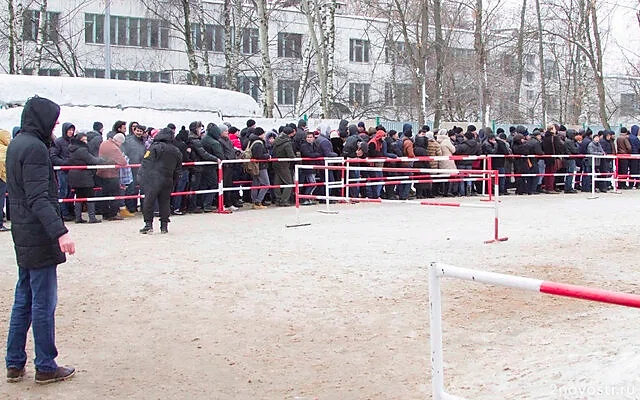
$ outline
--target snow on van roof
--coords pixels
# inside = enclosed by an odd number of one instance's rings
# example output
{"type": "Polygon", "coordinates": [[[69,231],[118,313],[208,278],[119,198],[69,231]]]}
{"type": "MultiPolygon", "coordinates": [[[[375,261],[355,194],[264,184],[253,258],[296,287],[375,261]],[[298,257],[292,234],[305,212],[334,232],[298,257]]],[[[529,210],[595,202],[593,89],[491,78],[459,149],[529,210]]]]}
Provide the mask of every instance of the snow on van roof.
{"type": "Polygon", "coordinates": [[[22,105],[29,98],[35,95],[48,98],[63,106],[85,107],[92,106],[123,109],[132,108],[141,108],[153,110],[203,112],[218,112],[223,116],[260,116],[260,107],[252,97],[243,93],[221,89],[197,86],[88,78],[66,77],[48,77],[0,74],[0,103],[22,105]]]}

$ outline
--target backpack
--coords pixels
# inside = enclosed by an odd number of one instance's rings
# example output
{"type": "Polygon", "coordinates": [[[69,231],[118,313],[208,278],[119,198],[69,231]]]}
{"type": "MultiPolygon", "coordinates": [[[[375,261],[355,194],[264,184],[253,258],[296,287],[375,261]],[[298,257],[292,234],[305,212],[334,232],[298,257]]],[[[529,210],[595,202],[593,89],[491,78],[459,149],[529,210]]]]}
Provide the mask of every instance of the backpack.
{"type": "MultiPolygon", "coordinates": [[[[248,174],[252,176],[259,176],[259,166],[258,162],[251,161],[243,164],[243,171],[248,174]]],[[[251,160],[253,157],[252,153],[252,149],[258,140],[256,140],[243,152],[241,158],[245,160],[251,160]]]]}

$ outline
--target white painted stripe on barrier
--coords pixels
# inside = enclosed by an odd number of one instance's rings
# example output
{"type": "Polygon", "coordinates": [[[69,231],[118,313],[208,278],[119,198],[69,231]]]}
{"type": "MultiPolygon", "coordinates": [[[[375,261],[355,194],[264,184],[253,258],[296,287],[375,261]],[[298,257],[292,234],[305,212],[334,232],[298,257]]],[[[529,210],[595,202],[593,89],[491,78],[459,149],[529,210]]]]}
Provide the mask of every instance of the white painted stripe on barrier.
{"type": "Polygon", "coordinates": [[[515,288],[532,291],[539,292],[542,284],[543,280],[522,277],[502,274],[491,272],[474,270],[437,263],[435,265],[436,271],[436,275],[440,277],[451,277],[466,280],[515,288]]]}

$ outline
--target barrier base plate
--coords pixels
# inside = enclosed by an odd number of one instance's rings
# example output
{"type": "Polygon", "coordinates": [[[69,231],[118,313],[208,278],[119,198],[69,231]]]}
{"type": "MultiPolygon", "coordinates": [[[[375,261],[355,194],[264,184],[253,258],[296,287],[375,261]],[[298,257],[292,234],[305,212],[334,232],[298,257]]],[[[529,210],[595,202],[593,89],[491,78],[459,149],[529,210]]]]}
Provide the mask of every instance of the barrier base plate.
{"type": "Polygon", "coordinates": [[[328,214],[336,214],[340,213],[338,211],[324,210],[318,210],[319,213],[328,214]]]}
{"type": "Polygon", "coordinates": [[[484,244],[487,244],[496,243],[508,241],[508,237],[502,237],[504,238],[500,238],[484,241],[484,244]]]}
{"type": "Polygon", "coordinates": [[[310,223],[296,223],[298,224],[293,224],[285,225],[286,228],[293,228],[298,227],[309,226],[312,224],[310,223]]]}

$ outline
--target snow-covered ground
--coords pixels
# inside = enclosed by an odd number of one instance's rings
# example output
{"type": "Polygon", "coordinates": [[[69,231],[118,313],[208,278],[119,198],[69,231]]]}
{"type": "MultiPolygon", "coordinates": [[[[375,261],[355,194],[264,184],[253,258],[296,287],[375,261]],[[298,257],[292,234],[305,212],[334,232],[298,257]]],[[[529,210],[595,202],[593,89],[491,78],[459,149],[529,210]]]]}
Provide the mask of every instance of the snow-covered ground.
{"type": "MultiPolygon", "coordinates": [[[[626,192],[588,200],[586,195],[509,196],[502,199],[501,231],[510,241],[485,246],[482,242],[492,236],[492,210],[436,208],[407,204],[336,205],[337,215],[318,214],[319,206],[301,209],[300,221],[312,223],[309,227],[284,228],[296,219],[294,209],[243,210],[230,215],[207,214],[172,217],[169,235],[140,236],[141,218],[97,225],[69,225],[79,252],[59,268],[58,344],[61,363],[75,365],[80,371],[72,381],[42,388],[33,383],[33,364],[29,364],[25,383],[0,385],[0,398],[131,399],[427,399],[431,397],[428,300],[428,266],[430,261],[640,294],[637,244],[640,192],[626,192]]],[[[638,310],[446,279],[443,283],[445,381],[448,392],[469,399],[640,399],[640,343],[637,332],[638,310]]],[[[0,234],[0,344],[5,342],[16,272],[11,239],[0,234]]],[[[31,340],[28,355],[33,360],[31,340]]]]}

